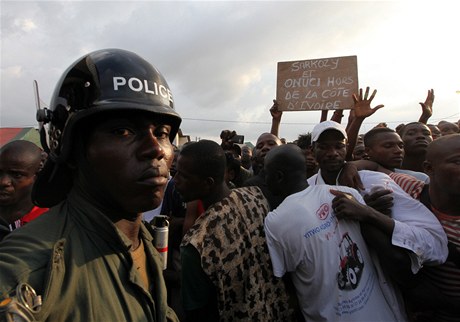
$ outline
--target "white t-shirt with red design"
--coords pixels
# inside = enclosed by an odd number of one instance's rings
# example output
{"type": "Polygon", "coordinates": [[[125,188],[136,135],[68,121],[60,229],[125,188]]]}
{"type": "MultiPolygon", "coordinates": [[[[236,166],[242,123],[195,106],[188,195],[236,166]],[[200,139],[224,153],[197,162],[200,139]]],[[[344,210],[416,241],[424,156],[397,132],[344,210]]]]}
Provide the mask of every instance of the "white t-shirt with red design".
{"type": "Polygon", "coordinates": [[[394,289],[382,276],[378,261],[374,261],[361,234],[358,222],[337,219],[330,205],[334,197],[330,192],[330,188],[350,193],[360,202],[365,203],[358,192],[350,188],[338,186],[318,185],[289,196],[274,210],[268,214],[265,220],[266,237],[275,275],[280,277],[289,272],[293,281],[304,317],[308,321],[405,321],[406,317],[402,306],[394,289]]]}

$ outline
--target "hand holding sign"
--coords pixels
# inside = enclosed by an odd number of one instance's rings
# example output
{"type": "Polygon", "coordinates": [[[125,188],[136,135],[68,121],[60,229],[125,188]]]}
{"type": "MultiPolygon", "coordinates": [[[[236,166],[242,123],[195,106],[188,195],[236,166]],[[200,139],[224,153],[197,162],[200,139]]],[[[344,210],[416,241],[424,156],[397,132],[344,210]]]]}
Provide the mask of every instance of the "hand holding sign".
{"type": "Polygon", "coordinates": [[[273,119],[274,120],[279,120],[280,122],[283,112],[278,109],[278,102],[274,98],[272,107],[270,108],[270,112],[273,119]]]}

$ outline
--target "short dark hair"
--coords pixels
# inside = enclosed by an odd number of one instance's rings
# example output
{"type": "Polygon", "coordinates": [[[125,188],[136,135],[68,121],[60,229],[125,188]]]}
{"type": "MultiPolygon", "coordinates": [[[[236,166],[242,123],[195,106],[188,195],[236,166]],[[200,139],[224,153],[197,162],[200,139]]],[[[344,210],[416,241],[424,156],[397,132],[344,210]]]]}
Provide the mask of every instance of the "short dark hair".
{"type": "Polygon", "coordinates": [[[296,145],[302,149],[308,149],[312,147],[311,140],[311,134],[310,132],[306,134],[301,134],[299,135],[297,140],[296,141],[296,145]]]}
{"type": "Polygon", "coordinates": [[[386,127],[377,127],[379,128],[374,128],[370,130],[366,133],[365,134],[363,138],[364,146],[366,147],[370,147],[374,144],[376,136],[377,136],[382,133],[398,133],[394,130],[386,127]]]}
{"type": "Polygon", "coordinates": [[[200,140],[200,141],[191,143],[184,146],[183,147],[180,152],[180,156],[189,157],[193,159],[193,169],[194,173],[202,178],[212,177],[217,183],[224,181],[226,166],[226,158],[225,153],[221,146],[215,142],[210,140],[200,140]]]}
{"type": "MultiPolygon", "coordinates": [[[[425,126],[429,129],[427,125],[425,123],[419,122],[415,121],[417,122],[411,122],[406,124],[400,129],[399,133],[401,137],[402,138],[406,131],[408,127],[408,126],[416,124],[419,124],[425,126]]],[[[431,130],[430,131],[431,133],[431,130]]]]}

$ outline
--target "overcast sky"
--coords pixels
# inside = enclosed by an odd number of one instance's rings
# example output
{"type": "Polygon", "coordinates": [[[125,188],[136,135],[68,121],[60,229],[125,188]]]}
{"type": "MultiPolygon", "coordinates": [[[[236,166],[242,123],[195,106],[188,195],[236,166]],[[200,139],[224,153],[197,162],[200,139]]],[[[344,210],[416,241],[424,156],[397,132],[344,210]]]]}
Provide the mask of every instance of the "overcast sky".
{"type": "MultiPolygon", "coordinates": [[[[35,126],[35,106],[32,84],[34,79],[38,81],[42,100],[49,103],[56,82],[67,67],[84,54],[103,48],[120,48],[136,52],[157,67],[166,78],[174,95],[176,109],[184,119],[181,126],[184,135],[217,140],[222,129],[235,130],[254,143],[259,134],[270,130],[271,117],[269,111],[276,94],[277,62],[357,55],[359,86],[378,90],[373,106],[382,104],[386,106],[364,122],[362,133],[384,120],[392,129],[399,124],[418,120],[421,110],[419,103],[425,100],[428,89],[433,88],[435,93],[434,112],[430,121],[435,124],[441,120],[456,121],[460,118],[460,23],[457,1],[404,1],[382,2],[341,1],[291,2],[231,1],[185,2],[135,1],[5,1],[1,0],[1,127],[18,127],[35,126]]],[[[309,132],[320,118],[320,111],[284,112],[279,135],[292,142],[299,134],[309,132]]]]}

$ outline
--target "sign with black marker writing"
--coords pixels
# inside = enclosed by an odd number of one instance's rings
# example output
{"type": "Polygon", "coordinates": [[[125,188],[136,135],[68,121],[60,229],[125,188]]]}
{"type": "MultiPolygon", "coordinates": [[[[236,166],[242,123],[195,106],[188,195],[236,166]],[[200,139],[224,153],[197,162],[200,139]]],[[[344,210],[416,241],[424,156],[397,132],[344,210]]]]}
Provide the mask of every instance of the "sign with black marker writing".
{"type": "Polygon", "coordinates": [[[321,110],[352,109],[353,105],[353,99],[352,95],[358,93],[358,83],[357,56],[346,56],[342,57],[338,57],[286,62],[278,62],[277,81],[277,92],[276,97],[278,104],[278,109],[284,111],[321,110]]]}

